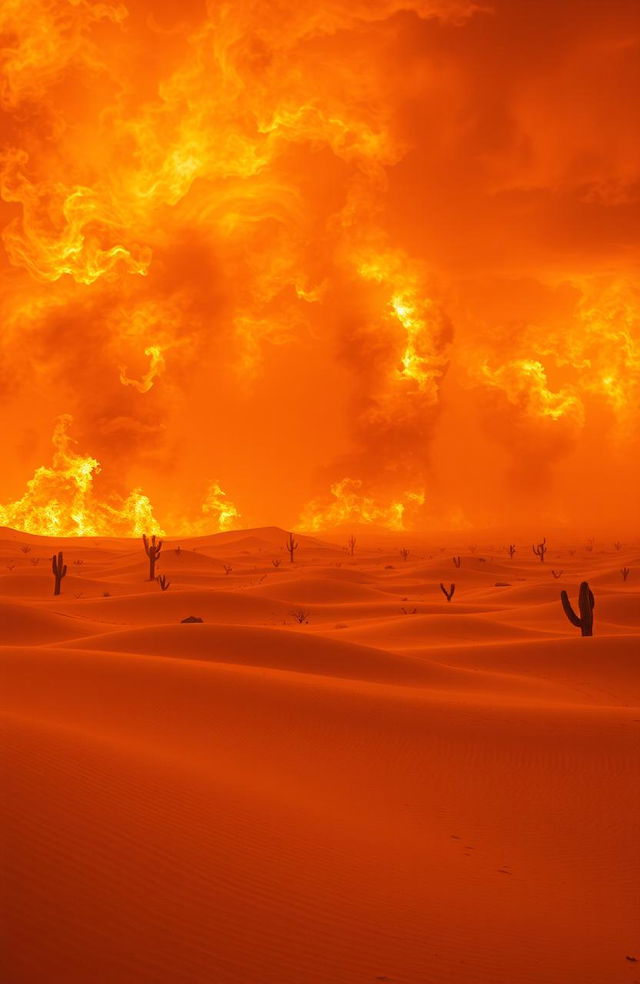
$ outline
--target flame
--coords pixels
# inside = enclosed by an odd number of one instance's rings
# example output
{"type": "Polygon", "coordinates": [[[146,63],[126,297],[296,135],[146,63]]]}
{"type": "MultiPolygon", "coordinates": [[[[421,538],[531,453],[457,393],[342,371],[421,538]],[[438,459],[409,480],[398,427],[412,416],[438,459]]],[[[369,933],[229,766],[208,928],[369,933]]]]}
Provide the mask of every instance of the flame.
{"type": "Polygon", "coordinates": [[[571,415],[582,421],[583,407],[578,397],[568,387],[553,392],[549,387],[545,368],[539,361],[522,359],[509,362],[494,370],[485,363],[480,368],[481,373],[488,386],[501,390],[512,404],[521,408],[528,414],[557,420],[566,415],[571,415]]]}
{"type": "Polygon", "coordinates": [[[139,393],[147,393],[152,387],[156,378],[164,371],[165,361],[160,346],[149,346],[144,350],[144,354],[150,358],[150,363],[149,368],[140,381],[127,377],[125,366],[120,369],[120,382],[124,385],[134,387],[139,393]]]}
{"type": "Polygon", "coordinates": [[[363,279],[381,284],[387,296],[384,315],[386,321],[394,320],[404,330],[398,354],[398,364],[393,373],[395,381],[406,381],[414,383],[419,393],[424,395],[429,403],[434,404],[438,401],[439,385],[446,371],[448,361],[445,348],[446,330],[443,320],[432,299],[428,296],[425,276],[417,271],[409,258],[400,251],[389,251],[362,261],[359,266],[359,272],[363,279]]]}
{"type": "MultiPolygon", "coordinates": [[[[118,509],[116,506],[116,515],[111,517],[105,524],[105,530],[113,530],[116,524],[124,529],[124,534],[138,537],[147,534],[164,535],[164,531],[158,524],[155,518],[150,500],[140,489],[133,489],[118,509]]],[[[109,507],[111,513],[114,507],[109,507]]]]}
{"type": "Polygon", "coordinates": [[[139,490],[134,490],[123,500],[103,501],[97,498],[93,487],[94,479],[100,472],[100,464],[94,457],[78,455],[73,449],[73,442],[67,431],[73,419],[68,415],[62,415],[56,422],[52,440],[54,451],[51,466],[40,466],[28,482],[25,493],[19,500],[0,507],[0,524],[25,532],[56,536],[138,535],[143,532],[164,533],[155,519],[148,498],[139,490]]]}
{"type": "Polygon", "coordinates": [[[425,500],[424,492],[420,490],[407,491],[394,501],[383,503],[362,492],[363,481],[346,477],[331,486],[330,493],[334,500],[325,505],[316,499],[308,504],[303,512],[298,524],[300,528],[316,532],[323,530],[350,524],[371,524],[400,531],[405,529],[405,519],[408,508],[423,505],[425,500]]]}
{"type": "Polygon", "coordinates": [[[58,80],[68,66],[78,63],[94,68],[101,66],[98,49],[88,36],[91,28],[100,22],[122,23],[127,16],[125,3],[71,0],[67,3],[58,3],[53,0],[3,0],[0,10],[0,35],[9,40],[0,51],[0,104],[3,108],[12,109],[27,101],[36,99],[58,80]]]}
{"type": "Polygon", "coordinates": [[[204,536],[212,534],[242,528],[241,515],[236,506],[217,481],[210,481],[207,487],[205,495],[200,507],[200,515],[194,518],[171,515],[167,521],[172,530],[176,531],[176,535],[187,536],[204,536]]]}
{"type": "MultiPolygon", "coordinates": [[[[25,532],[51,536],[138,536],[149,534],[166,535],[157,520],[150,499],[140,488],[134,489],[124,498],[113,493],[106,498],[99,496],[94,487],[94,480],[102,470],[97,459],[76,453],[73,448],[74,441],[67,433],[72,421],[71,415],[63,415],[56,422],[52,439],[54,451],[51,466],[38,466],[20,500],[0,506],[0,525],[25,532]]],[[[175,535],[200,535],[232,529],[238,525],[239,512],[217,482],[211,482],[201,509],[204,518],[191,522],[183,516],[170,524],[175,535]]]]}
{"type": "Polygon", "coordinates": [[[53,282],[68,274],[79,284],[90,285],[103,276],[117,273],[119,265],[131,273],[143,275],[147,273],[151,256],[149,248],[118,242],[118,230],[126,240],[130,238],[126,232],[128,217],[125,205],[109,199],[103,190],[76,185],[71,187],[44,179],[36,185],[25,173],[30,158],[22,151],[7,151],[0,160],[0,195],[5,202],[19,204],[22,208],[22,218],[10,221],[3,231],[3,240],[9,260],[17,266],[24,266],[37,280],[53,282]]]}
{"type": "Polygon", "coordinates": [[[486,358],[472,374],[480,377],[489,388],[502,391],[508,401],[531,418],[570,419],[574,425],[585,427],[590,411],[594,411],[598,400],[615,411],[619,423],[635,411],[640,390],[640,303],[628,284],[585,285],[571,325],[563,331],[529,328],[523,334],[519,347],[529,352],[536,351],[536,357],[514,358],[494,368],[486,358]],[[564,380],[556,390],[549,385],[549,371],[564,380]]]}
{"type": "Polygon", "coordinates": [[[571,345],[570,358],[575,362],[580,362],[585,368],[585,385],[587,390],[602,397],[619,413],[635,414],[640,394],[640,299],[637,291],[627,283],[617,282],[600,289],[588,291],[581,300],[579,314],[581,328],[579,345],[577,341],[571,345]]]}
{"type": "Polygon", "coordinates": [[[212,516],[216,523],[217,530],[222,531],[238,528],[240,515],[235,505],[228,498],[217,482],[211,482],[205,500],[202,506],[202,510],[206,517],[212,516]]]}
{"type": "MultiPolygon", "coordinates": [[[[5,0],[0,5],[0,205],[3,221],[0,304],[3,335],[0,376],[7,425],[17,422],[16,448],[49,428],[52,415],[72,414],[102,461],[77,454],[65,429],[56,429],[53,463],[37,468],[22,499],[3,507],[3,521],[37,532],[135,532],[159,529],[146,493],[99,494],[123,459],[161,484],[162,524],[172,533],[232,528],[240,513],[222,489],[247,470],[247,448],[254,444],[261,471],[305,442],[314,453],[299,456],[297,477],[265,504],[261,482],[250,518],[289,526],[318,471],[333,485],[303,509],[306,527],[369,521],[397,528],[413,523],[424,487],[441,490],[441,515],[486,516],[467,500],[473,494],[497,502],[496,490],[457,488],[462,502],[449,501],[445,486],[459,481],[453,462],[468,450],[466,422],[483,415],[483,461],[497,442],[513,445],[513,422],[542,437],[547,460],[566,471],[554,487],[572,488],[577,480],[568,465],[572,436],[605,435],[620,449],[636,439],[640,378],[640,304],[628,236],[628,209],[637,195],[637,157],[618,93],[629,89],[626,25],[609,22],[605,4],[578,36],[560,29],[562,57],[526,59],[527,4],[513,14],[514,72],[496,65],[508,24],[499,8],[483,20],[483,46],[473,24],[489,7],[469,0],[253,0],[249,3],[161,3],[152,18],[126,0],[5,0]],[[202,437],[224,461],[224,484],[206,480],[223,471],[197,453],[202,437]],[[594,58],[603,92],[589,99],[594,58]],[[591,29],[602,20],[605,43],[592,45],[591,29]],[[596,213],[602,220],[602,238],[589,225],[596,213]],[[330,413],[317,413],[329,392],[330,413]],[[496,116],[510,126],[483,125],[496,116]],[[205,487],[204,504],[190,497],[205,487]],[[572,65],[570,78],[554,65],[572,65]]],[[[514,454],[501,477],[506,488],[519,465],[514,454]]],[[[6,481],[18,480],[19,460],[8,467],[6,481]]]]}

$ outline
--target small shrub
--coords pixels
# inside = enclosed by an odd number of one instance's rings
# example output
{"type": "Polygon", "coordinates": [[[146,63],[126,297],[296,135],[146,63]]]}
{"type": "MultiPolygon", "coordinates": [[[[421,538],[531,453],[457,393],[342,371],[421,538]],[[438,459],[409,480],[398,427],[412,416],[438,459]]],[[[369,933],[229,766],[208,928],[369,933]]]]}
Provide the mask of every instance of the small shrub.
{"type": "Polygon", "coordinates": [[[290,614],[298,624],[308,624],[308,621],[310,613],[307,610],[301,609],[292,611],[290,614]]]}

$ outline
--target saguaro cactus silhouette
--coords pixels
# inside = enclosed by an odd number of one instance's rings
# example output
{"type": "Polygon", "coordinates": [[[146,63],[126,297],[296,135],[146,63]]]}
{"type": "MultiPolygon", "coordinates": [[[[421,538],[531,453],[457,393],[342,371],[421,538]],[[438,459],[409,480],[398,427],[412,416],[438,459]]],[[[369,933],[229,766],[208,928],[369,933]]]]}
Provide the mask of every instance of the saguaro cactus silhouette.
{"type": "Polygon", "coordinates": [[[566,591],[561,591],[561,600],[564,612],[571,623],[581,629],[581,636],[593,636],[593,610],[595,605],[594,596],[589,587],[588,582],[585,581],[580,584],[578,603],[580,616],[576,615],[571,605],[566,591]]]}
{"type": "Polygon", "coordinates": [[[510,558],[513,559],[513,557],[516,551],[516,546],[513,544],[509,544],[508,550],[510,558]]]}
{"type": "Polygon", "coordinates": [[[628,567],[623,567],[620,571],[621,574],[624,582],[626,582],[628,577],[630,573],[630,568],[628,567]]]}
{"type": "Polygon", "coordinates": [[[544,537],[542,542],[537,545],[532,545],[532,549],[535,555],[539,557],[541,562],[544,562],[545,555],[548,548],[546,542],[546,537],[544,537]]]}
{"type": "Polygon", "coordinates": [[[160,554],[163,544],[163,540],[157,540],[156,535],[152,535],[151,540],[143,533],[143,540],[145,551],[149,559],[149,580],[151,581],[155,580],[155,566],[160,554]]]}
{"type": "Polygon", "coordinates": [[[54,595],[60,595],[61,589],[61,581],[67,573],[67,566],[63,561],[63,552],[59,551],[57,555],[52,555],[52,570],[55,578],[54,595]]]}
{"type": "Polygon", "coordinates": [[[454,556],[452,559],[455,567],[460,569],[461,565],[461,558],[458,554],[458,556],[454,556]]]}
{"type": "Polygon", "coordinates": [[[450,584],[450,588],[448,591],[443,583],[440,583],[440,588],[443,593],[447,599],[448,602],[451,602],[453,596],[455,591],[455,584],[453,583],[450,584]]]}
{"type": "Polygon", "coordinates": [[[289,533],[286,548],[290,555],[290,562],[293,563],[294,561],[294,552],[298,549],[299,543],[295,539],[293,533],[289,533]]]}
{"type": "Polygon", "coordinates": [[[166,575],[163,574],[156,577],[156,579],[162,591],[166,591],[170,587],[170,583],[167,579],[166,575]]]}
{"type": "Polygon", "coordinates": [[[348,545],[349,551],[351,556],[353,556],[355,552],[355,548],[357,540],[355,536],[351,534],[348,541],[348,545]]]}

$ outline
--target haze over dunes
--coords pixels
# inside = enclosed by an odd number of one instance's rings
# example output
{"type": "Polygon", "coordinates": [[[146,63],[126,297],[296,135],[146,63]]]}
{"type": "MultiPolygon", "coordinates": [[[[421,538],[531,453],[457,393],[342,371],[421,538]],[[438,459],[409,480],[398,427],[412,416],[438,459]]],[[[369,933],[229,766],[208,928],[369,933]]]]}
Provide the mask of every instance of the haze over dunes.
{"type": "Polygon", "coordinates": [[[636,979],[639,856],[637,840],[640,703],[639,545],[557,539],[541,564],[523,536],[511,560],[503,542],[370,535],[350,557],[341,534],[329,541],[300,535],[295,563],[289,563],[283,530],[268,528],[165,543],[157,567],[171,582],[166,592],[150,581],[141,541],[77,538],[61,542],[0,530],[0,652],[5,762],[2,799],[4,966],[6,984],[117,982],[121,984],[316,984],[365,982],[515,984],[632,984],[636,979]],[[595,636],[583,639],[562,613],[558,592],[566,587],[575,605],[577,586],[586,577],[596,594],[595,636]],[[67,569],[60,596],[54,597],[49,555],[62,546],[67,569]],[[440,582],[457,584],[451,603],[440,592],[440,582]],[[204,619],[202,624],[181,624],[190,614],[204,619]]]}

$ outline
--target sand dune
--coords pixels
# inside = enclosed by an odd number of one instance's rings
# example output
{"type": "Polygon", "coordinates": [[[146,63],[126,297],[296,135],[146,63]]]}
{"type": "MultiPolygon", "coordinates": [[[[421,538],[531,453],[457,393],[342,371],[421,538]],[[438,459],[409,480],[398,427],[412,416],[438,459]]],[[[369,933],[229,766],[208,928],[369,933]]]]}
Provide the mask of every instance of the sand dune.
{"type": "Polygon", "coordinates": [[[45,607],[39,608],[23,604],[0,601],[0,623],[2,635],[2,645],[16,644],[20,646],[34,644],[38,645],[62,641],[100,632],[100,625],[72,615],[51,612],[45,607]]]}
{"type": "Polygon", "coordinates": [[[508,563],[466,557],[454,576],[450,555],[399,559],[385,538],[353,558],[316,538],[306,538],[294,565],[271,566],[283,532],[269,528],[166,546],[158,568],[173,582],[166,593],[149,581],[145,555],[132,541],[67,541],[61,545],[76,564],[54,598],[47,560],[58,543],[2,531],[0,556],[15,568],[0,576],[0,654],[5,796],[2,801],[4,953],[7,984],[192,984],[317,984],[385,981],[399,984],[634,984],[639,916],[637,831],[640,734],[640,596],[632,578],[622,583],[620,555],[570,556],[558,581],[532,556],[508,563]],[[559,591],[566,586],[573,599],[584,575],[596,591],[595,636],[584,640],[560,610],[559,591]],[[451,604],[439,592],[440,580],[458,585],[451,604]],[[180,624],[187,615],[201,616],[204,624],[180,624]]]}
{"type": "Polygon", "coordinates": [[[307,578],[288,579],[284,581],[274,579],[268,583],[260,586],[259,593],[263,596],[293,603],[324,603],[341,604],[345,602],[360,601],[378,601],[385,595],[384,591],[351,581],[326,578],[307,578]]]}
{"type": "Polygon", "coordinates": [[[111,597],[106,605],[102,599],[86,599],[58,604],[56,609],[82,617],[95,618],[105,625],[153,625],[178,623],[183,618],[195,613],[209,621],[244,625],[253,624],[280,624],[289,618],[291,605],[254,596],[250,593],[228,590],[226,581],[222,588],[215,590],[183,590],[174,585],[166,592],[160,593],[155,585],[144,594],[128,594],[111,597]]]}

